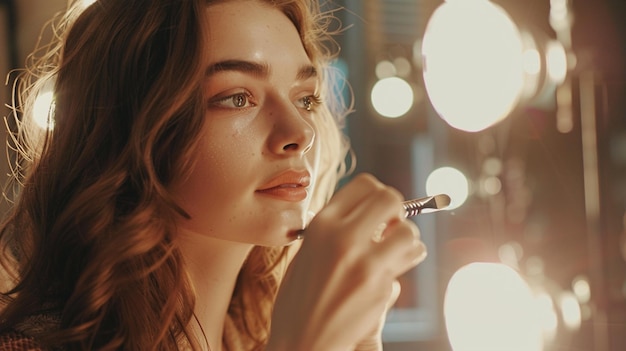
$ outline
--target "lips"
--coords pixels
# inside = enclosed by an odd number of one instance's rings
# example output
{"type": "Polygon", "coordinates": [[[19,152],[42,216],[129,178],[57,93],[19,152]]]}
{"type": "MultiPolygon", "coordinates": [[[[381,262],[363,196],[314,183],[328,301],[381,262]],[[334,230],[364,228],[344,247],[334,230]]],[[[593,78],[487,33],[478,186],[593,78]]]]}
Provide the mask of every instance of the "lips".
{"type": "Polygon", "coordinates": [[[273,177],[258,190],[256,192],[260,194],[272,197],[280,200],[292,202],[298,202],[304,200],[307,196],[307,189],[310,184],[311,178],[309,172],[303,171],[288,170],[273,177]]]}

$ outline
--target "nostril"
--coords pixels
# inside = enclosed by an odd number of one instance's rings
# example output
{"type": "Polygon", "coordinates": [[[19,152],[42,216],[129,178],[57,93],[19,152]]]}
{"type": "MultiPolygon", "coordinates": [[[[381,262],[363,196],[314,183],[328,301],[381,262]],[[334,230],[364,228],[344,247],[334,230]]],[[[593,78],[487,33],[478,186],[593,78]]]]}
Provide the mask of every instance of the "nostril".
{"type": "Polygon", "coordinates": [[[300,146],[296,143],[292,143],[285,145],[283,148],[284,151],[295,150],[297,150],[299,147],[300,146]]]}

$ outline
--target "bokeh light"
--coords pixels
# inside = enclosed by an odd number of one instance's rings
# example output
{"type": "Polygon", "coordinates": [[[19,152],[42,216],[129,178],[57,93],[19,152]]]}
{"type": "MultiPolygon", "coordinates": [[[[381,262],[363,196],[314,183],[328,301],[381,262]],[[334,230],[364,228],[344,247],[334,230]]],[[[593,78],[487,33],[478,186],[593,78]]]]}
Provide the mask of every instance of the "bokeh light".
{"type": "Polygon", "coordinates": [[[465,175],[460,171],[452,167],[441,167],[431,172],[427,178],[426,183],[426,189],[427,195],[434,195],[443,193],[450,196],[451,202],[447,209],[450,210],[456,209],[464,203],[468,197],[469,193],[469,183],[465,175]]]}
{"type": "Polygon", "coordinates": [[[551,81],[556,84],[561,84],[565,79],[567,74],[568,68],[568,62],[567,55],[565,49],[561,43],[555,40],[551,40],[553,41],[548,42],[546,50],[547,74],[551,81]]]}
{"type": "Polygon", "coordinates": [[[402,77],[407,77],[411,74],[412,68],[410,61],[404,57],[398,57],[394,59],[393,64],[397,72],[397,76],[402,77]]]}
{"type": "Polygon", "coordinates": [[[383,60],[379,62],[378,62],[375,68],[375,73],[377,78],[380,79],[391,77],[396,75],[396,69],[395,65],[391,62],[387,60],[383,60]]]}
{"type": "Polygon", "coordinates": [[[523,248],[519,243],[511,241],[502,245],[498,249],[498,256],[501,262],[515,269],[519,269],[519,263],[522,258],[524,253],[523,248]]]}
{"type": "Polygon", "coordinates": [[[502,184],[499,178],[494,176],[488,176],[481,180],[481,191],[486,195],[491,196],[496,195],[500,192],[502,188],[502,184]]]}
{"type": "Polygon", "coordinates": [[[572,292],[565,291],[560,295],[559,300],[559,304],[563,320],[564,325],[570,330],[575,331],[579,329],[581,325],[582,321],[582,317],[581,308],[575,294],[572,292]]]}
{"type": "Polygon", "coordinates": [[[487,0],[466,0],[462,1],[448,1],[437,8],[429,20],[423,39],[422,50],[424,64],[423,74],[427,92],[433,106],[441,118],[453,127],[464,131],[475,132],[485,129],[507,117],[519,100],[524,86],[523,43],[519,30],[503,9],[487,0]]]}
{"type": "Polygon", "coordinates": [[[536,49],[529,49],[524,51],[522,56],[523,62],[523,66],[524,70],[527,74],[536,75],[540,73],[542,65],[541,64],[541,57],[539,53],[536,49]]]}
{"type": "Polygon", "coordinates": [[[398,77],[390,77],[377,80],[371,92],[371,99],[374,109],[382,116],[390,118],[395,118],[405,115],[411,108],[414,101],[414,93],[410,84],[406,81],[398,77]]]}
{"type": "Polygon", "coordinates": [[[54,129],[54,122],[53,118],[54,112],[54,95],[53,88],[54,84],[52,81],[48,81],[43,87],[37,96],[33,107],[32,116],[33,120],[37,126],[43,129],[54,129]]]}
{"type": "Polygon", "coordinates": [[[538,310],[539,316],[538,316],[543,332],[544,339],[547,341],[553,341],[557,334],[558,326],[558,315],[552,298],[547,292],[543,291],[537,294],[536,299],[538,310]]]}
{"type": "Polygon", "coordinates": [[[590,284],[587,278],[583,275],[579,275],[573,279],[572,284],[572,289],[577,298],[580,303],[588,303],[591,299],[591,291],[590,284]]]}
{"type": "Polygon", "coordinates": [[[538,318],[538,304],[528,285],[515,270],[503,264],[491,263],[470,263],[454,273],[448,284],[444,299],[444,317],[450,343],[454,351],[498,350],[517,351],[541,351],[543,347],[543,330],[538,318]]]}

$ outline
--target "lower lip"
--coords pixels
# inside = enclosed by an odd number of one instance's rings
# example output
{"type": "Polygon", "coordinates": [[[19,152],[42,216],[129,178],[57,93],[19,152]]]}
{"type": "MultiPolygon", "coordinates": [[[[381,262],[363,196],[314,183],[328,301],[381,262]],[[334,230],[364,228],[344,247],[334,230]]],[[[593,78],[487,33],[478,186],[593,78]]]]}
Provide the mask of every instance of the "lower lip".
{"type": "Polygon", "coordinates": [[[298,202],[306,199],[308,193],[307,192],[306,188],[302,187],[290,188],[285,188],[278,187],[262,190],[257,191],[257,193],[275,198],[281,200],[291,202],[298,202]]]}

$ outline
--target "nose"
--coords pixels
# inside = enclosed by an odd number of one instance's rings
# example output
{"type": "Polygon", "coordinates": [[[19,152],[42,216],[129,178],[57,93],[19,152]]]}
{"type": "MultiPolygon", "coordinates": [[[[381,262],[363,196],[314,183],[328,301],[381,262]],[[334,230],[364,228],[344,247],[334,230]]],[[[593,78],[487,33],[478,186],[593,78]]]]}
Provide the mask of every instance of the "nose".
{"type": "Polygon", "coordinates": [[[268,142],[270,151],[275,154],[280,155],[305,154],[312,148],[315,138],[315,130],[310,122],[305,119],[297,107],[290,103],[277,103],[274,108],[269,111],[268,114],[272,123],[271,133],[268,142]]]}

